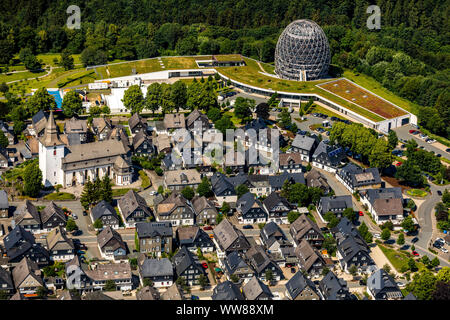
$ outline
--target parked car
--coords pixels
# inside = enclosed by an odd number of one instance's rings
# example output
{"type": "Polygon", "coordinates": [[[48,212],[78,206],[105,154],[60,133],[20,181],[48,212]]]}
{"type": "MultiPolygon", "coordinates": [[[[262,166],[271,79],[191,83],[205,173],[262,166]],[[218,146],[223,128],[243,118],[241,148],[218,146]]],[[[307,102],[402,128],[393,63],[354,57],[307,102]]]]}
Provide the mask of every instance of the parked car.
{"type": "Polygon", "coordinates": [[[412,243],[416,243],[419,239],[418,237],[414,237],[411,241],[412,243]]]}
{"type": "Polygon", "coordinates": [[[416,251],[412,251],[412,254],[415,256],[419,256],[419,255],[416,251]]]}
{"type": "Polygon", "coordinates": [[[359,216],[364,216],[364,213],[361,211],[359,211],[358,215],[359,213],[359,216]]]}
{"type": "Polygon", "coordinates": [[[82,214],[83,216],[87,216],[87,212],[84,210],[83,209],[82,214]]]}
{"type": "Polygon", "coordinates": [[[450,153],[450,148],[447,148],[445,151],[448,153],[450,153]]]}
{"type": "Polygon", "coordinates": [[[206,230],[212,230],[213,228],[211,226],[207,225],[206,227],[205,225],[203,229],[206,230]]]}
{"type": "Polygon", "coordinates": [[[202,265],[203,268],[206,269],[208,268],[208,266],[206,262],[203,262],[202,265]]]}
{"type": "Polygon", "coordinates": [[[441,154],[437,154],[436,157],[438,157],[438,158],[442,156],[441,154]]]}
{"type": "Polygon", "coordinates": [[[439,190],[438,189],[437,194],[440,196],[442,196],[442,192],[439,190]]]}
{"type": "Polygon", "coordinates": [[[440,242],[436,241],[433,243],[433,247],[438,248],[436,249],[440,249],[442,246],[442,244],[440,242]]]}
{"type": "Polygon", "coordinates": [[[200,300],[198,296],[194,295],[191,295],[191,300],[200,300]]]}
{"type": "Polygon", "coordinates": [[[291,268],[290,270],[292,274],[295,274],[296,273],[296,269],[295,268],[291,268]]]}
{"type": "Polygon", "coordinates": [[[321,227],[320,230],[324,232],[328,231],[329,229],[326,227],[321,227]]]}
{"type": "Polygon", "coordinates": [[[243,229],[253,229],[253,226],[251,225],[245,225],[244,224],[243,229]]]}
{"type": "Polygon", "coordinates": [[[434,241],[441,243],[443,246],[445,244],[445,240],[441,238],[438,238],[434,241]]]}
{"type": "Polygon", "coordinates": [[[446,248],[442,247],[441,246],[441,251],[445,253],[448,253],[448,250],[446,248]]]}
{"type": "Polygon", "coordinates": [[[396,166],[401,166],[403,163],[399,161],[399,162],[396,163],[396,166]]]}
{"type": "Polygon", "coordinates": [[[159,193],[156,191],[151,191],[149,194],[152,196],[155,196],[159,193]]]}
{"type": "Polygon", "coordinates": [[[429,139],[428,138],[427,143],[431,144],[436,142],[437,141],[433,139],[429,139]]]}
{"type": "Polygon", "coordinates": [[[378,233],[374,234],[373,233],[373,237],[377,239],[381,239],[381,235],[378,233]]]}
{"type": "Polygon", "coordinates": [[[74,213],[73,212],[72,217],[75,221],[76,220],[78,219],[78,216],[74,213]]]}

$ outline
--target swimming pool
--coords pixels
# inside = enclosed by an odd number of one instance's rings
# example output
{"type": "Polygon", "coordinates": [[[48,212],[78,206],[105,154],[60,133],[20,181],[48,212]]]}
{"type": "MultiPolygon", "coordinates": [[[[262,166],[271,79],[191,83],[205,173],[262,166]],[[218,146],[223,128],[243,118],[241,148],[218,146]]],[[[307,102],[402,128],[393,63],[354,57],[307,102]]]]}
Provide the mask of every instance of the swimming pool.
{"type": "Polygon", "coordinates": [[[62,109],[62,96],[59,90],[47,90],[50,95],[54,96],[57,106],[56,110],[61,111],[62,109]]]}

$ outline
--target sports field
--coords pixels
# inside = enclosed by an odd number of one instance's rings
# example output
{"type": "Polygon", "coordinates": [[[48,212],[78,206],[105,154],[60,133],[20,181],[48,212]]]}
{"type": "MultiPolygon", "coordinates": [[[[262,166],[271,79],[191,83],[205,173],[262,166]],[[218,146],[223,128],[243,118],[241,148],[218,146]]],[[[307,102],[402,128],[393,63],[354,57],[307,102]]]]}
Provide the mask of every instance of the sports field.
{"type": "Polygon", "coordinates": [[[389,119],[404,115],[407,113],[400,109],[393,104],[381,98],[346,79],[339,79],[333,81],[316,85],[333,94],[359,106],[368,110],[384,118],[389,119]]]}

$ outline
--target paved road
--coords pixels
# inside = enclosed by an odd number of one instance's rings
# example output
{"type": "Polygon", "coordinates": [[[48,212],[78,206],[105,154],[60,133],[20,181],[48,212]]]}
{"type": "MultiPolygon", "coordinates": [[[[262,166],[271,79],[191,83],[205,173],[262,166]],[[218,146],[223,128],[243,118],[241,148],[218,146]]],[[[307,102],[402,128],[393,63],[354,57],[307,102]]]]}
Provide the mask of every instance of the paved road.
{"type": "Polygon", "coordinates": [[[441,149],[437,147],[439,144],[438,142],[431,144],[430,144],[426,142],[417,135],[413,135],[409,133],[409,130],[414,129],[416,129],[410,125],[405,125],[405,126],[393,129],[396,133],[399,139],[409,140],[411,139],[415,140],[418,144],[419,146],[423,146],[425,150],[430,151],[434,151],[436,155],[437,154],[441,154],[444,158],[450,159],[450,153],[446,152],[445,150],[445,146],[441,145],[444,150],[441,149]]]}

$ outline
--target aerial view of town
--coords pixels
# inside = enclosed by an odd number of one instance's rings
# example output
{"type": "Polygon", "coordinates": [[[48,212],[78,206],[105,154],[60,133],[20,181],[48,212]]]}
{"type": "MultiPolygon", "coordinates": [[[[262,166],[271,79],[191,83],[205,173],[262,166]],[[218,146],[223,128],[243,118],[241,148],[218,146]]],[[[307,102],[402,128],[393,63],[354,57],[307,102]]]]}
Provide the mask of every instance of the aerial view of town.
{"type": "Polygon", "coordinates": [[[150,0],[60,0],[2,0],[0,6],[0,300],[161,300],[186,301],[177,314],[203,313],[204,318],[216,310],[187,310],[192,300],[244,301],[311,300],[378,300],[450,300],[450,33],[448,1],[406,0],[337,0],[333,1],[279,0],[196,0],[174,1],[150,0]]]}

